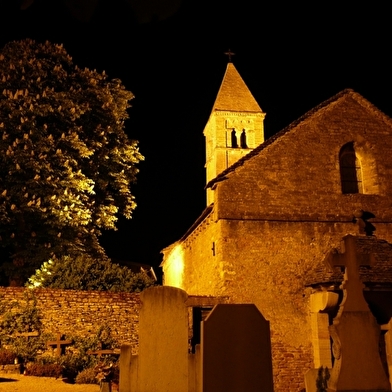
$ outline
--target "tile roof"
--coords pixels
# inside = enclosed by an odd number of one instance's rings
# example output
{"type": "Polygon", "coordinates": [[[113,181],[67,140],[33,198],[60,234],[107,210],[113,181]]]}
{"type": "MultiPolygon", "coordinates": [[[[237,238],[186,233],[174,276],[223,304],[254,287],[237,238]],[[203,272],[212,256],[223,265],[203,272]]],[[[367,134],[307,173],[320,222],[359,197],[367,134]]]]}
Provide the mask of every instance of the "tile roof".
{"type": "MultiPolygon", "coordinates": [[[[374,264],[370,266],[360,266],[359,271],[360,277],[363,283],[367,286],[384,286],[391,287],[392,281],[392,245],[386,241],[378,239],[374,236],[355,236],[356,249],[358,254],[374,254],[374,264]]],[[[305,286],[314,286],[330,284],[339,286],[343,280],[343,268],[337,267],[331,268],[324,263],[315,267],[313,271],[308,271],[305,277],[305,286]]]]}
{"type": "Polygon", "coordinates": [[[251,112],[263,112],[243,80],[232,63],[228,63],[226,71],[213,107],[212,112],[217,111],[251,112]]]}

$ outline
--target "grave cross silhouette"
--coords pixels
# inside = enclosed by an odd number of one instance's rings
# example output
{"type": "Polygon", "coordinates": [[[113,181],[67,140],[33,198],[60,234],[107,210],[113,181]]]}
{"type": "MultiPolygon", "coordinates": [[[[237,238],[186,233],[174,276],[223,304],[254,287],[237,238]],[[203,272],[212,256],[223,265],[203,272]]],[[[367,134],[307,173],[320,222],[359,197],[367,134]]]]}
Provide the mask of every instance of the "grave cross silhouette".
{"type": "Polygon", "coordinates": [[[369,266],[373,264],[373,255],[360,254],[356,249],[356,238],[348,234],[343,240],[341,254],[336,251],[330,253],[326,260],[332,267],[339,266],[345,268],[344,279],[342,284],[343,294],[343,299],[333,323],[329,328],[333,343],[332,349],[335,359],[328,385],[328,392],[347,392],[351,391],[374,392],[385,392],[390,391],[390,385],[382,364],[379,351],[380,327],[371,312],[365,300],[363,293],[363,285],[361,281],[359,271],[361,266],[369,266]]]}
{"type": "Polygon", "coordinates": [[[369,309],[363,295],[363,285],[360,278],[359,270],[360,266],[371,266],[373,262],[373,254],[357,254],[355,239],[352,235],[346,235],[342,244],[342,253],[330,253],[327,258],[327,261],[331,267],[345,267],[344,280],[342,286],[344,293],[344,297],[341,306],[346,311],[368,311],[369,309]]]}
{"type": "Polygon", "coordinates": [[[99,342],[97,350],[89,350],[88,349],[87,354],[91,355],[95,355],[99,358],[103,355],[116,355],[114,356],[120,355],[120,350],[118,349],[104,349],[104,345],[103,342],[99,342]]]}
{"type": "Polygon", "coordinates": [[[59,333],[57,335],[57,340],[53,341],[49,341],[47,342],[47,346],[56,346],[57,350],[56,351],[56,356],[60,356],[62,351],[63,346],[69,345],[73,343],[72,342],[71,340],[61,340],[62,335],[63,334],[59,333]]]}
{"type": "Polygon", "coordinates": [[[17,337],[25,337],[27,341],[28,341],[30,337],[37,337],[39,336],[39,332],[37,331],[33,331],[31,332],[27,332],[15,333],[14,336],[17,337]]]}

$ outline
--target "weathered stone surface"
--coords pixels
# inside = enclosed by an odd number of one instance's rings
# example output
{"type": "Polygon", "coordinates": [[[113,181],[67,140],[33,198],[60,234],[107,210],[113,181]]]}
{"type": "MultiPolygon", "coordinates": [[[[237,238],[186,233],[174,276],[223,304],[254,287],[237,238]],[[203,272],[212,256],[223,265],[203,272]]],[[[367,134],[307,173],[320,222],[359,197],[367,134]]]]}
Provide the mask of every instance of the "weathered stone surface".
{"type": "Polygon", "coordinates": [[[318,373],[318,369],[310,369],[308,370],[307,370],[304,376],[305,378],[305,386],[306,392],[317,392],[316,382],[317,382],[318,373]]]}
{"type": "Polygon", "coordinates": [[[224,304],[215,306],[202,325],[202,340],[201,349],[202,371],[202,392],[236,392],[241,391],[254,392],[258,391],[273,392],[272,367],[269,323],[253,304],[224,304]]]}
{"type": "MultiPolygon", "coordinates": [[[[50,333],[55,334],[60,330],[63,335],[87,337],[95,335],[101,326],[106,324],[110,326],[112,336],[119,346],[126,342],[131,344],[133,352],[137,353],[138,341],[138,329],[139,309],[141,305],[138,293],[116,293],[93,291],[84,291],[49,289],[34,289],[34,295],[37,300],[37,306],[42,316],[43,333],[50,333]]],[[[0,298],[8,302],[17,301],[23,303],[24,299],[23,294],[26,289],[19,287],[0,287],[0,298]]]]}
{"type": "Polygon", "coordinates": [[[188,313],[186,305],[187,295],[183,290],[174,287],[162,286],[149,288],[141,293],[142,306],[140,312],[138,367],[136,385],[136,391],[143,392],[187,391],[188,385],[188,313]]]}
{"type": "Polygon", "coordinates": [[[388,324],[383,326],[386,331],[385,336],[385,343],[386,349],[387,363],[389,375],[389,379],[391,387],[392,387],[392,319],[391,319],[388,324]]]}
{"type": "MultiPolygon", "coordinates": [[[[326,254],[333,248],[339,248],[341,238],[348,234],[358,235],[364,231],[353,221],[358,210],[371,212],[375,217],[371,222],[375,228],[375,238],[363,238],[363,246],[374,248],[375,262],[371,267],[361,267],[360,274],[368,287],[388,291],[392,286],[392,166],[392,121],[357,93],[345,90],[323,103],[265,142],[226,170],[227,162],[240,152],[224,147],[211,158],[217,168],[224,171],[210,182],[208,200],[215,202],[172,248],[166,248],[163,267],[167,282],[171,279],[173,260],[179,260],[183,277],[176,286],[185,289],[189,294],[227,296],[234,302],[254,302],[271,324],[273,367],[276,392],[301,391],[304,387],[303,373],[314,366],[309,295],[321,287],[338,291],[343,278],[340,267],[330,270],[323,262],[326,254]],[[352,142],[361,162],[364,188],[363,193],[343,194],[339,166],[339,154],[343,146],[352,142]]],[[[224,145],[227,135],[226,124],[230,124],[231,118],[246,119],[247,112],[233,112],[215,116],[206,129],[206,144],[224,145]]],[[[378,316],[386,323],[392,315],[389,307],[384,307],[378,316]]],[[[373,309],[380,309],[377,297],[373,302],[373,309]]]]}
{"type": "Polygon", "coordinates": [[[333,252],[327,259],[330,264],[344,266],[345,270],[343,286],[344,296],[337,315],[334,320],[330,330],[333,341],[333,349],[335,360],[328,386],[328,392],[358,391],[371,392],[384,392],[390,391],[390,385],[382,365],[379,350],[380,328],[370,310],[363,296],[363,285],[359,276],[359,265],[371,265],[372,261],[371,255],[358,253],[357,251],[354,237],[349,235],[344,238],[343,253],[333,252]]]}
{"type": "Polygon", "coordinates": [[[132,345],[126,343],[121,346],[121,350],[119,362],[120,376],[119,384],[119,388],[121,392],[132,392],[132,384],[131,371],[130,371],[132,364],[132,345]]]}

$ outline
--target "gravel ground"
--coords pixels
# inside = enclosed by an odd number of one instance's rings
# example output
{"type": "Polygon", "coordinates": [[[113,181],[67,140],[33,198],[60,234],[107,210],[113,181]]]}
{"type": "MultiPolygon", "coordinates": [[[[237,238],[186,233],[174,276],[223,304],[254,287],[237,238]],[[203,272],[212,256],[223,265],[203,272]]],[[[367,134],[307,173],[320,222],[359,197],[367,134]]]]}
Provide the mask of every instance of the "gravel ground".
{"type": "Polygon", "coordinates": [[[19,375],[19,374],[0,373],[0,392],[99,392],[101,388],[97,385],[87,384],[68,384],[60,379],[19,375]]]}

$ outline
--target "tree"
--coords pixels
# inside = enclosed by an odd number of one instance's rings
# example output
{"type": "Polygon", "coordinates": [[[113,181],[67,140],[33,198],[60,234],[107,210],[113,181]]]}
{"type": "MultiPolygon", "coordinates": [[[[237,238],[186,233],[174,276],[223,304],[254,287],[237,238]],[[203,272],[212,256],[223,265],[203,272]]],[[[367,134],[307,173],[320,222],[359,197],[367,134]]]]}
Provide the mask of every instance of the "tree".
{"type": "Polygon", "coordinates": [[[54,261],[50,260],[44,263],[28,281],[27,286],[31,288],[42,287],[63,289],[108,291],[119,292],[139,292],[148,287],[155,284],[155,281],[144,272],[134,273],[129,268],[112,263],[108,260],[98,261],[87,255],[80,255],[74,258],[68,256],[64,256],[54,261]]]}
{"type": "Polygon", "coordinates": [[[61,45],[24,40],[7,44],[0,53],[0,244],[13,264],[14,268],[29,267],[28,276],[45,261],[64,255],[78,255],[86,253],[98,259],[105,259],[105,252],[97,240],[103,229],[114,229],[118,214],[130,218],[136,205],[129,186],[136,181],[137,163],[144,158],[139,152],[136,141],[129,140],[124,131],[124,121],[128,118],[127,109],[133,94],[125,89],[120,80],[109,80],[105,73],[78,68],[61,45]]]}

